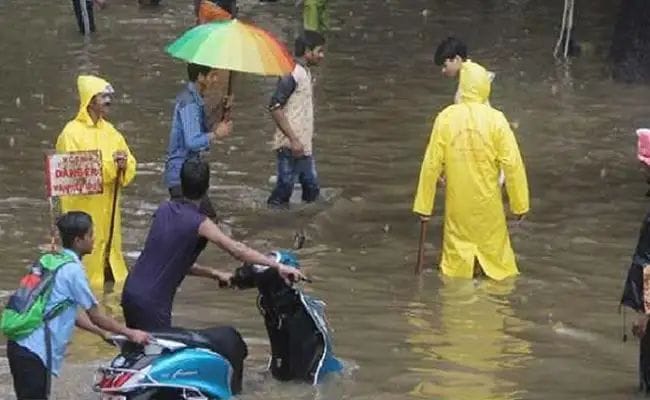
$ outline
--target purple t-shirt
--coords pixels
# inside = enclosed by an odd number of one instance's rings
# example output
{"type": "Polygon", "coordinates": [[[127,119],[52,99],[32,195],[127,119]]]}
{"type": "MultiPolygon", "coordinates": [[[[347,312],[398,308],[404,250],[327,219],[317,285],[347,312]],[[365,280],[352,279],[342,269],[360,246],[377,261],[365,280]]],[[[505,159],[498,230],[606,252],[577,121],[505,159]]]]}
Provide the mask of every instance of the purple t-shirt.
{"type": "Polygon", "coordinates": [[[155,212],[144,248],[135,265],[129,273],[124,286],[123,298],[128,297],[129,301],[134,302],[155,312],[170,314],[175,293],[206,244],[206,240],[198,235],[199,226],[207,217],[200,213],[198,206],[193,203],[181,200],[164,201],[155,212]]]}

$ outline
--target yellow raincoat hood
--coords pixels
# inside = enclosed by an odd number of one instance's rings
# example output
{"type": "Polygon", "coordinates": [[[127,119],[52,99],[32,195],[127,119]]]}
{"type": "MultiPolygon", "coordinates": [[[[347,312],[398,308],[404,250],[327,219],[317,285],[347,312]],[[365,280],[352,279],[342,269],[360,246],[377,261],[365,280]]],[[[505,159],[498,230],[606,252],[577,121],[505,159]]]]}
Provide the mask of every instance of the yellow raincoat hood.
{"type": "Polygon", "coordinates": [[[77,80],[77,84],[80,101],[80,108],[76,118],[80,122],[84,123],[88,125],[93,125],[93,122],[87,110],[87,108],[94,96],[101,93],[113,93],[113,89],[109,82],[101,78],[90,75],[80,75],[77,80]]]}
{"type": "Polygon", "coordinates": [[[462,63],[459,80],[460,103],[472,102],[485,103],[489,98],[491,90],[491,75],[485,68],[478,64],[469,60],[462,63]]]}

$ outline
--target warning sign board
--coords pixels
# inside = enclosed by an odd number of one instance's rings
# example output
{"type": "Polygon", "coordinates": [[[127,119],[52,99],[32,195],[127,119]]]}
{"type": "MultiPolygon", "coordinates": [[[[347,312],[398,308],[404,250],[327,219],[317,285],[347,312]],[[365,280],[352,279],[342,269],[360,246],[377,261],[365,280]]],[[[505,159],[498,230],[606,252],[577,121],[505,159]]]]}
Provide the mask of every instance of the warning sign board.
{"type": "Polygon", "coordinates": [[[100,151],[80,151],[76,152],[53,154],[46,154],[46,186],[48,197],[83,195],[98,194],[103,192],[102,159],[100,151]]]}

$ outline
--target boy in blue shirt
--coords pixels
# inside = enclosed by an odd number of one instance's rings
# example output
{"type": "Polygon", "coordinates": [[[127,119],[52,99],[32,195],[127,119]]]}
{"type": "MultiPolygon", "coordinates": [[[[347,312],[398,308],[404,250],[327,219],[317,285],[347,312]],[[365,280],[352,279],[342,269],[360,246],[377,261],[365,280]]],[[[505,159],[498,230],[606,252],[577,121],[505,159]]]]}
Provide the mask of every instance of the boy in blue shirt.
{"type": "MultiPolygon", "coordinates": [[[[177,96],[173,115],[165,166],[164,178],[166,186],[172,199],[183,199],[182,189],[181,191],[180,173],[183,163],[189,159],[202,159],[202,153],[208,152],[211,143],[230,135],[232,128],[232,121],[218,121],[210,130],[206,124],[205,105],[203,97],[208,87],[218,82],[219,75],[212,68],[195,64],[188,64],[187,71],[189,81],[184,89],[177,96]]],[[[212,203],[206,194],[201,198],[200,209],[203,214],[216,221],[217,216],[212,203]]]]}
{"type": "Polygon", "coordinates": [[[7,356],[18,400],[37,399],[48,399],[51,374],[58,376],[67,345],[72,335],[75,325],[90,332],[103,336],[101,329],[126,336],[133,342],[144,344],[149,340],[149,334],[142,331],[128,328],[100,311],[96,299],[91,290],[80,258],[92,251],[94,238],[91,218],[86,212],[72,211],[61,216],[57,223],[64,250],[74,261],[60,267],[55,277],[45,310],[47,312],[64,301],[70,301],[73,305],[68,307],[48,322],[50,333],[50,358],[47,351],[45,330],[43,325],[24,338],[16,341],[8,340],[7,345],[7,356]]]}

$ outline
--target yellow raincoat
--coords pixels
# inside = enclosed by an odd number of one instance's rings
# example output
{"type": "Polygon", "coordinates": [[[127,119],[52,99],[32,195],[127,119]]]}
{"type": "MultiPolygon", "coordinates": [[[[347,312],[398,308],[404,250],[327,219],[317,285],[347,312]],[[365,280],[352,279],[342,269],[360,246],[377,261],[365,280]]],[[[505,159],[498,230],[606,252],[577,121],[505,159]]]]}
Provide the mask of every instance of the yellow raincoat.
{"type": "MultiPolygon", "coordinates": [[[[93,252],[83,258],[91,286],[100,287],[104,284],[104,270],[106,246],[108,241],[115,185],[118,170],[112,154],[120,150],[127,153],[127,167],[120,181],[120,188],[127,185],[134,179],[136,168],[136,161],[129,149],[121,133],[116,130],[111,123],[101,118],[95,125],[86,109],[94,96],[105,91],[110,84],[101,78],[90,76],[79,76],[77,83],[80,97],[80,109],[75,119],[67,123],[57,140],[56,149],[58,153],[77,151],[100,150],[103,164],[103,194],[80,196],[65,196],[61,198],[62,211],[66,212],[74,210],[83,211],[91,215],[93,221],[95,238],[93,252]]],[[[116,282],[122,282],[128,273],[121,249],[122,245],[119,191],[116,205],[115,218],[109,263],[116,282]]]]}
{"type": "Polygon", "coordinates": [[[448,107],[437,116],[422,165],[413,211],[421,215],[428,216],[432,214],[438,177],[444,171],[446,182],[445,211],[442,260],[440,266],[443,274],[453,277],[472,278],[476,259],[490,278],[500,280],[518,274],[514,254],[510,244],[498,178],[500,169],[504,170],[511,211],[515,214],[523,214],[529,211],[529,198],[526,174],[516,140],[507,120],[502,113],[483,103],[490,97],[490,76],[481,67],[462,70],[459,84],[461,102],[448,107]]]}

